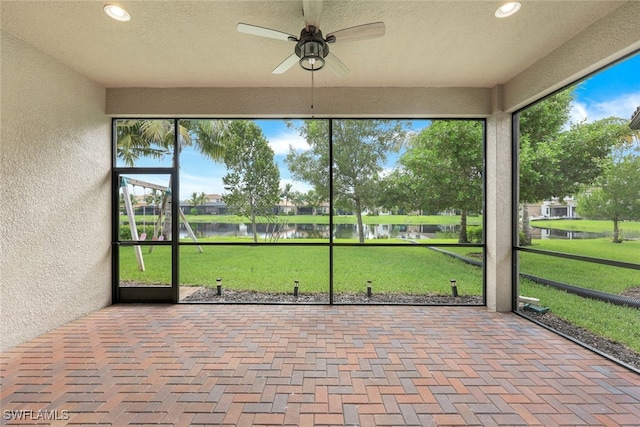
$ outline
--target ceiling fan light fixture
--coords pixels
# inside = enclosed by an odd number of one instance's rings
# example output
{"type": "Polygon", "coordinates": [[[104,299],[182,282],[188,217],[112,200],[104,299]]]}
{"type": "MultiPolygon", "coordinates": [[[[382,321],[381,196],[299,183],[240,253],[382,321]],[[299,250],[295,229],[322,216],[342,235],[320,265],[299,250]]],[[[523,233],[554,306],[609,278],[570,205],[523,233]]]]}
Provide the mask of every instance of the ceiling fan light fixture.
{"type": "Polygon", "coordinates": [[[124,22],[131,20],[130,14],[126,10],[119,6],[112,4],[107,4],[102,8],[106,14],[113,19],[124,22]]]}
{"type": "Polygon", "coordinates": [[[301,45],[299,65],[304,69],[308,71],[316,71],[321,69],[325,66],[325,61],[323,56],[324,52],[324,46],[320,43],[314,40],[311,40],[301,45]]]}
{"type": "Polygon", "coordinates": [[[504,18],[509,17],[513,15],[519,11],[521,7],[521,3],[516,1],[512,1],[504,4],[496,10],[495,15],[498,18],[504,18]]]}

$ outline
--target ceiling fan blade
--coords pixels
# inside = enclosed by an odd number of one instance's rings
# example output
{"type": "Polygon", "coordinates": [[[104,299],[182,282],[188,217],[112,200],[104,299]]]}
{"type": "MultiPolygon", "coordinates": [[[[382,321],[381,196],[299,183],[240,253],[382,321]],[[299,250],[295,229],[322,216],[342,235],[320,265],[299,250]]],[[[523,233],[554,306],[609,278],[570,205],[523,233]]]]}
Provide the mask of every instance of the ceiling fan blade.
{"type": "Polygon", "coordinates": [[[264,37],[287,41],[291,40],[293,41],[297,41],[297,37],[293,36],[293,35],[276,30],[266,28],[248,24],[242,23],[237,23],[237,31],[243,33],[264,37]]]}
{"type": "Polygon", "coordinates": [[[299,59],[297,55],[294,53],[288,57],[271,72],[274,74],[281,74],[288,70],[290,68],[296,63],[297,63],[299,59]]]}
{"type": "Polygon", "coordinates": [[[376,22],[352,27],[336,31],[326,36],[328,42],[346,42],[364,40],[385,36],[385,26],[384,22],[376,22]]]}
{"type": "Polygon", "coordinates": [[[325,59],[327,67],[333,71],[338,77],[342,77],[349,73],[349,68],[334,54],[330,53],[325,59]]]}
{"type": "Polygon", "coordinates": [[[303,0],[303,16],[304,14],[305,27],[313,26],[316,28],[320,28],[320,20],[323,3],[323,0],[303,0]]]}

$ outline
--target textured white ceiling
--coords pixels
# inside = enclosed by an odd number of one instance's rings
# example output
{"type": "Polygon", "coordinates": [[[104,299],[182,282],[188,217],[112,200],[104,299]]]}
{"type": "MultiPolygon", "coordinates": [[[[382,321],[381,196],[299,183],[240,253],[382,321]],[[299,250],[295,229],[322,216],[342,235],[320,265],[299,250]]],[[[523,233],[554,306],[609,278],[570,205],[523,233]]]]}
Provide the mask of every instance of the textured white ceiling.
{"type": "MultiPolygon", "coordinates": [[[[295,66],[281,76],[270,72],[293,51],[295,43],[257,37],[236,32],[236,23],[242,22],[275,29],[298,35],[303,26],[302,3],[296,0],[286,1],[118,1],[132,16],[131,21],[124,23],[112,20],[103,13],[103,1],[3,1],[1,7],[3,29],[106,87],[304,87],[309,85],[311,74],[295,66]]],[[[326,34],[346,27],[384,20],[387,34],[379,39],[331,45],[331,51],[349,67],[350,73],[344,77],[336,77],[328,68],[315,73],[315,85],[321,87],[489,87],[507,82],[621,6],[625,1],[521,1],[523,5],[519,13],[509,19],[496,19],[493,13],[504,1],[348,1],[324,0],[320,28],[326,34]]]]}

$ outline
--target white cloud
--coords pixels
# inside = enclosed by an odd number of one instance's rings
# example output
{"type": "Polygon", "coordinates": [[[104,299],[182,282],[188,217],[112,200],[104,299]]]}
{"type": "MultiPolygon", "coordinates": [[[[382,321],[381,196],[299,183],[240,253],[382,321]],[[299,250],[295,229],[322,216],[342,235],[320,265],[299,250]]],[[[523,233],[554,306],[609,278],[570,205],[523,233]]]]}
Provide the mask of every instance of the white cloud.
{"type": "Polygon", "coordinates": [[[570,121],[573,123],[578,123],[585,120],[591,122],[601,119],[613,116],[625,119],[630,119],[632,114],[640,104],[640,92],[634,93],[626,93],[603,102],[590,102],[587,100],[580,102],[572,102],[570,121]]]}
{"type": "Polygon", "coordinates": [[[580,123],[588,119],[588,115],[587,108],[584,103],[576,102],[574,101],[571,106],[569,122],[572,123],[580,123]]]}
{"type": "Polygon", "coordinates": [[[297,134],[295,130],[291,130],[290,132],[284,132],[274,137],[269,138],[269,143],[270,147],[274,150],[274,155],[285,155],[289,153],[289,148],[290,146],[297,150],[307,151],[310,147],[304,138],[297,134]]]}

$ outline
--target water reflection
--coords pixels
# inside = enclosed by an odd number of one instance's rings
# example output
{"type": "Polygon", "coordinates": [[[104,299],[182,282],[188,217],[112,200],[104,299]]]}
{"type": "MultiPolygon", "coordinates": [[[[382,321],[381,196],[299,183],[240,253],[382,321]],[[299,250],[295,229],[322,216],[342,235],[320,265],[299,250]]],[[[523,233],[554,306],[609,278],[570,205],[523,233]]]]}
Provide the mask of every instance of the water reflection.
{"type": "MultiPolygon", "coordinates": [[[[261,223],[256,225],[259,239],[272,238],[284,239],[301,238],[329,238],[329,229],[328,225],[314,224],[276,224],[278,225],[261,223]]],[[[242,223],[241,224],[219,223],[191,223],[190,225],[197,238],[234,237],[251,237],[251,225],[242,223]]],[[[189,238],[184,224],[180,224],[180,238],[189,238]]]]}
{"type": "Polygon", "coordinates": [[[605,237],[609,235],[606,233],[600,233],[576,231],[571,231],[556,229],[532,227],[531,236],[535,239],[570,239],[568,240],[577,239],[593,239],[605,237]]]}
{"type": "MultiPolygon", "coordinates": [[[[449,225],[417,224],[413,225],[401,224],[366,224],[364,234],[366,239],[389,239],[396,238],[413,240],[438,238],[445,234],[457,234],[460,229],[459,225],[449,225]]],[[[306,238],[321,239],[329,239],[329,224],[278,224],[276,228],[273,224],[263,224],[257,224],[259,239],[302,239],[306,238]]],[[[191,223],[190,225],[197,238],[234,237],[251,237],[251,224],[213,223],[191,223]]],[[[358,237],[358,226],[354,224],[335,224],[333,236],[336,239],[353,239],[358,237]]],[[[180,223],[180,239],[189,238],[185,225],[180,223]]]]}

